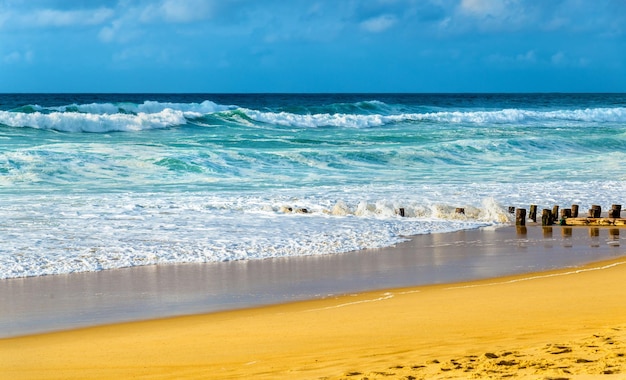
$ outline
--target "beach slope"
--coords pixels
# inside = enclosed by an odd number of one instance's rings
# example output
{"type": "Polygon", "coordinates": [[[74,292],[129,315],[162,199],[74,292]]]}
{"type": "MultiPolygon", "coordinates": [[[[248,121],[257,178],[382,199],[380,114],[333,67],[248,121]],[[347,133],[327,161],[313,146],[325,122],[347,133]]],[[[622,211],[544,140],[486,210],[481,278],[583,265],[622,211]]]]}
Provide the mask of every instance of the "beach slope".
{"type": "Polygon", "coordinates": [[[575,268],[472,282],[380,291],[242,310],[103,326],[0,340],[0,379],[214,378],[225,379],[255,378],[266,379],[461,378],[499,378],[514,374],[519,378],[592,378],[600,374],[626,374],[626,257],[575,268]]]}

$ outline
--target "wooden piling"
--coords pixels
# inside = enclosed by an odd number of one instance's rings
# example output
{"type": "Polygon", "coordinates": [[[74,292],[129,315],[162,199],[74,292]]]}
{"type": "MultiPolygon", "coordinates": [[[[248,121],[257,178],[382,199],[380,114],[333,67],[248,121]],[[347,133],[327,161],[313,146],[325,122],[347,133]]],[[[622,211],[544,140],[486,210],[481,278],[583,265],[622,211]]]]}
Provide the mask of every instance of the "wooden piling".
{"type": "Polygon", "coordinates": [[[399,208],[398,210],[398,214],[402,217],[405,217],[405,209],[403,208],[399,208]]]}
{"type": "Polygon", "coordinates": [[[509,206],[508,208],[508,212],[511,214],[515,213],[515,207],[513,206],[509,206]]]}
{"type": "Polygon", "coordinates": [[[551,211],[550,209],[543,209],[542,212],[542,226],[548,226],[552,224],[551,211]]]}
{"type": "Polygon", "coordinates": [[[538,221],[537,220],[537,205],[533,205],[530,205],[529,215],[529,219],[530,219],[534,222],[538,221]]]}
{"type": "Polygon", "coordinates": [[[597,205],[592,205],[590,210],[589,211],[589,217],[594,218],[600,218],[601,216],[601,206],[597,205]]]}
{"type": "Polygon", "coordinates": [[[574,203],[571,207],[571,217],[576,218],[578,217],[579,207],[579,205],[575,204],[574,203]]]}
{"type": "Polygon", "coordinates": [[[558,205],[554,205],[552,209],[551,215],[552,219],[552,223],[553,223],[559,219],[559,207],[558,205]]]}
{"type": "Polygon", "coordinates": [[[621,210],[621,205],[619,205],[613,204],[611,210],[609,210],[608,215],[609,218],[620,218],[621,210]]]}
{"type": "Polygon", "coordinates": [[[456,208],[455,211],[455,213],[460,214],[465,214],[465,212],[464,208],[456,208]]]}
{"type": "Polygon", "coordinates": [[[526,209],[520,208],[519,207],[516,211],[516,225],[520,226],[524,226],[525,225],[526,215],[526,209]]]}
{"type": "Polygon", "coordinates": [[[566,219],[571,218],[571,209],[563,209],[562,208],[560,217],[559,222],[560,225],[565,225],[566,223],[566,219]]]}

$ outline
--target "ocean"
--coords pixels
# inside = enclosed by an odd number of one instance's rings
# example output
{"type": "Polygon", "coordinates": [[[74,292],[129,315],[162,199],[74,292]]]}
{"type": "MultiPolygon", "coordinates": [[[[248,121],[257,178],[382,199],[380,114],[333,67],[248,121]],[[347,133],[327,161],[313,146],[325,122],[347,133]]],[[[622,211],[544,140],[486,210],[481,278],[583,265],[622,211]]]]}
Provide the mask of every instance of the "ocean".
{"type": "Polygon", "coordinates": [[[0,94],[0,279],[83,272],[156,264],[251,260],[279,257],[335,254],[394,245],[411,235],[458,231],[511,224],[508,206],[550,208],[578,203],[582,211],[593,205],[626,204],[626,94],[0,94]]]}

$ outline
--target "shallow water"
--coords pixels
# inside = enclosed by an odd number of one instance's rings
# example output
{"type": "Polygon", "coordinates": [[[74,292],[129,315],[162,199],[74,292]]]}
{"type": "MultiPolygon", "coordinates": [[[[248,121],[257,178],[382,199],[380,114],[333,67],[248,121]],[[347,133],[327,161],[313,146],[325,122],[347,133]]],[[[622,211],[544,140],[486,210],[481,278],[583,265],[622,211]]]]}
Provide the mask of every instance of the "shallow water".
{"type": "Polygon", "coordinates": [[[535,226],[522,231],[512,227],[420,235],[391,249],[376,249],[332,255],[236,261],[218,263],[147,266],[107,271],[0,280],[0,304],[4,305],[0,318],[0,337],[11,336],[119,322],[225,310],[333,296],[380,289],[381,294],[392,288],[447,283],[576,266],[586,263],[624,256],[626,234],[623,230],[551,227],[545,229],[535,226]]]}

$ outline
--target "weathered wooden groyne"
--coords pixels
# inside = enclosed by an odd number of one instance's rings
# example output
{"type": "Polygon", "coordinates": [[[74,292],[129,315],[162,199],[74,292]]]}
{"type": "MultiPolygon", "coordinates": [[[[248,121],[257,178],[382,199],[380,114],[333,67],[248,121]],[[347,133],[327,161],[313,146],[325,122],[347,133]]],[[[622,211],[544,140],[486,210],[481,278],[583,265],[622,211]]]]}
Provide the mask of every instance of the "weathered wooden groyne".
{"type": "MultiPolygon", "coordinates": [[[[579,206],[575,204],[568,208],[564,208],[559,211],[560,207],[556,204],[552,209],[546,208],[542,209],[541,218],[541,226],[549,226],[557,224],[564,226],[602,226],[617,227],[626,226],[626,218],[621,218],[621,205],[617,204],[613,204],[609,210],[603,215],[601,205],[592,205],[588,212],[587,216],[579,216],[579,206]]],[[[516,225],[521,226],[525,225],[527,219],[537,224],[537,205],[530,205],[530,211],[527,218],[525,208],[519,208],[509,207],[509,212],[515,214],[516,225]]]]}

